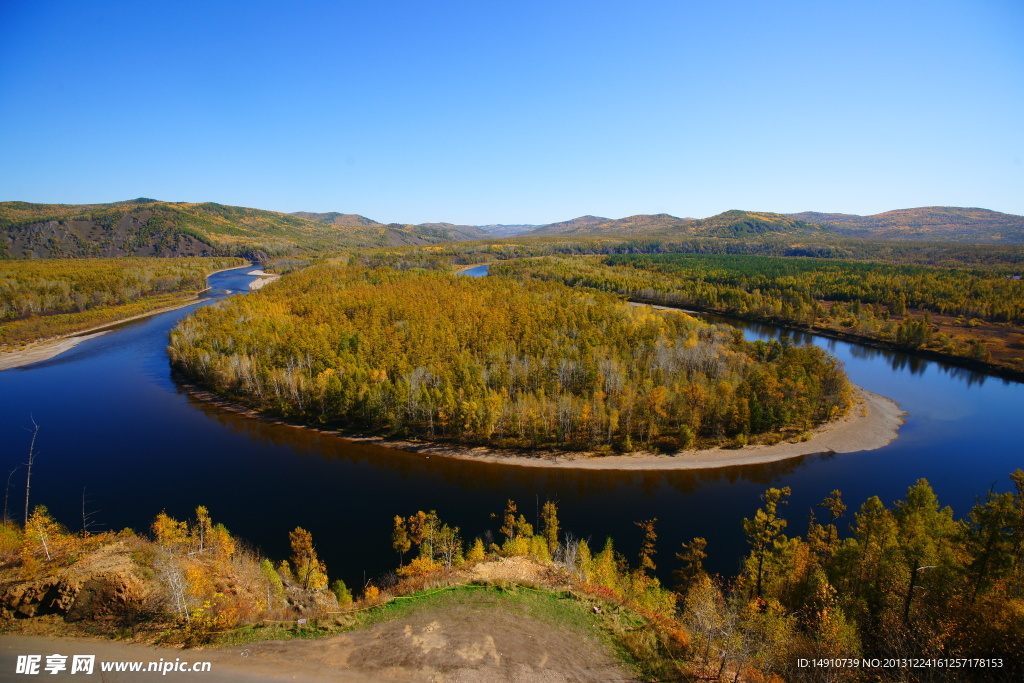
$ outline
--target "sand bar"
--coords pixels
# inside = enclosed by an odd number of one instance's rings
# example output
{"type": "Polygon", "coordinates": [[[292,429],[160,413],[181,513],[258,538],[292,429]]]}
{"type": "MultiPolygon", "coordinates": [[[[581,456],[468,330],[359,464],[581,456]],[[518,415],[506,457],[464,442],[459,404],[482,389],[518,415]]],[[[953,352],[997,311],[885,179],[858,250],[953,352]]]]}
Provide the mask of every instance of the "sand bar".
{"type": "Polygon", "coordinates": [[[258,290],[267,284],[281,277],[279,274],[271,274],[265,273],[261,268],[250,272],[246,274],[257,276],[257,279],[253,281],[249,284],[249,289],[252,291],[258,290]]]}
{"type": "Polygon", "coordinates": [[[440,456],[517,466],[605,470],[633,470],[706,469],[773,462],[823,452],[848,453],[878,449],[891,443],[897,436],[906,414],[895,401],[855,386],[856,399],[854,407],[844,417],[816,428],[809,439],[801,442],[746,446],[742,448],[718,448],[684,452],[672,455],[644,452],[625,455],[603,455],[580,453],[552,453],[543,451],[529,455],[514,451],[503,451],[481,447],[476,448],[391,441],[379,438],[357,438],[352,440],[376,442],[383,446],[440,456]]]}

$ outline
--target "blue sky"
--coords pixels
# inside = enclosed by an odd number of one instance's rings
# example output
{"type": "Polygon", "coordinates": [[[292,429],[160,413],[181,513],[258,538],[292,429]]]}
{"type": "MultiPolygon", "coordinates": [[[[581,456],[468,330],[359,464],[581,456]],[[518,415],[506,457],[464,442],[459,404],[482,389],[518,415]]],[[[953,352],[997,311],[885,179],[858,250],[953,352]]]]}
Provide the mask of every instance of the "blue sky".
{"type": "Polygon", "coordinates": [[[6,0],[0,6],[0,199],[55,203],[105,202],[144,196],[173,201],[210,201],[282,211],[342,211],[393,222],[546,223],[589,213],[615,218],[644,212],[703,217],[733,208],[785,212],[812,210],[863,214],[926,205],[976,206],[1024,215],[1024,2],[1017,0],[806,2],[576,2],[509,0],[374,2],[145,2],[6,0]]]}

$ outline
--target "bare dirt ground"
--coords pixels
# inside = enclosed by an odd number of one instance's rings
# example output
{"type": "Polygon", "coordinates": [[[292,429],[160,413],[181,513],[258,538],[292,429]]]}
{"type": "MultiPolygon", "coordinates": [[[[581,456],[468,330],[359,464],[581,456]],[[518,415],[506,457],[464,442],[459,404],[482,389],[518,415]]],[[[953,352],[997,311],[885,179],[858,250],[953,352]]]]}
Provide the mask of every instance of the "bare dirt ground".
{"type": "Polygon", "coordinates": [[[473,604],[457,605],[416,613],[401,619],[318,641],[267,642],[224,650],[220,655],[230,657],[248,651],[247,662],[260,665],[260,672],[293,670],[300,667],[313,676],[329,677],[335,673],[350,674],[359,680],[476,682],[507,681],[540,682],[629,680],[630,676],[605,651],[596,638],[533,617],[513,605],[487,604],[495,600],[491,594],[483,593],[473,604]]]}
{"type": "MultiPolygon", "coordinates": [[[[594,635],[571,626],[531,615],[529,606],[503,601],[491,591],[483,591],[464,602],[419,611],[364,629],[316,640],[267,641],[226,648],[183,650],[107,641],[14,635],[0,635],[0,680],[13,680],[17,655],[31,654],[48,655],[96,654],[98,674],[101,661],[162,661],[211,662],[210,672],[171,673],[165,677],[154,673],[104,673],[104,681],[263,681],[293,680],[312,681],[431,681],[457,683],[496,682],[552,683],[636,680],[630,672],[612,657],[594,635]]],[[[78,680],[66,672],[53,676],[43,672],[48,680],[78,680]]]]}

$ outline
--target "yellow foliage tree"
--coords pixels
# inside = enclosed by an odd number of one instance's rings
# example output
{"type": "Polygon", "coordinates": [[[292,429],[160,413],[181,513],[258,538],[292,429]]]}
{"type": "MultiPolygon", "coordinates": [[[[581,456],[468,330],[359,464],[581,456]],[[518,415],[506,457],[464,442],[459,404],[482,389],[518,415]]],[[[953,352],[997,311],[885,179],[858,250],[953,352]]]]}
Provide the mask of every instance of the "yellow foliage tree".
{"type": "Polygon", "coordinates": [[[319,559],[315,550],[310,532],[300,527],[296,527],[294,531],[290,533],[291,548],[293,553],[292,564],[296,581],[305,589],[321,589],[326,587],[328,582],[325,565],[319,559]]]}
{"type": "Polygon", "coordinates": [[[165,549],[172,550],[176,549],[186,541],[188,534],[187,522],[181,521],[179,522],[162,511],[155,519],[152,525],[152,530],[158,544],[165,549]]]}
{"type": "Polygon", "coordinates": [[[30,558],[52,560],[64,554],[65,546],[69,539],[66,529],[52,518],[45,505],[38,505],[33,510],[25,526],[22,538],[21,551],[23,562],[30,558]]]}

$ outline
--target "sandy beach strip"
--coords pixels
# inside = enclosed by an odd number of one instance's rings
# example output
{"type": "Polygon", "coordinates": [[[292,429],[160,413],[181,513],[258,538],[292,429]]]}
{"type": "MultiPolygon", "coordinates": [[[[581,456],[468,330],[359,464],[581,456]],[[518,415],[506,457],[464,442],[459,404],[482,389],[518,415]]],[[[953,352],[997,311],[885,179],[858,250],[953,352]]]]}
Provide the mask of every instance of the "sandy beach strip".
{"type": "Polygon", "coordinates": [[[766,463],[819,453],[848,453],[878,449],[887,445],[897,438],[899,429],[904,423],[906,413],[891,399],[855,386],[856,402],[847,415],[813,430],[809,439],[798,442],[786,442],[770,445],[753,445],[740,448],[717,448],[682,452],[670,455],[647,452],[638,452],[626,455],[608,455],[569,452],[555,453],[543,451],[527,455],[517,451],[504,451],[483,447],[464,447],[396,441],[375,437],[343,437],[356,441],[376,443],[382,446],[431,455],[516,466],[603,470],[694,470],[766,463]]]}
{"type": "Polygon", "coordinates": [[[253,291],[257,290],[269,283],[280,278],[282,276],[278,274],[271,274],[265,273],[261,268],[250,272],[246,274],[257,276],[257,279],[253,281],[249,284],[249,289],[253,291]]]}
{"type": "Polygon", "coordinates": [[[856,403],[845,416],[815,428],[807,440],[769,445],[753,445],[740,448],[717,448],[682,452],[671,455],[647,452],[639,452],[627,455],[606,455],[594,453],[538,451],[531,453],[487,447],[463,446],[443,443],[400,440],[370,435],[358,435],[296,424],[268,416],[178,379],[179,385],[193,397],[223,409],[274,424],[310,430],[354,442],[373,444],[385,448],[441,457],[512,466],[598,470],[695,470],[767,463],[818,453],[848,453],[878,449],[887,445],[897,438],[899,429],[904,423],[906,414],[895,401],[854,385],[856,403]]]}
{"type": "MultiPolygon", "coordinates": [[[[201,295],[210,289],[207,287],[196,296],[185,302],[121,319],[83,330],[52,338],[35,341],[14,350],[0,350],[0,371],[12,368],[29,365],[53,358],[83,342],[111,331],[113,327],[123,323],[156,315],[206,301],[210,298],[201,295]]],[[[206,277],[219,273],[247,267],[243,265],[219,269],[208,273],[206,277]]]]}
{"type": "Polygon", "coordinates": [[[196,297],[186,302],[136,315],[70,334],[30,343],[20,348],[0,352],[0,371],[41,362],[59,355],[83,342],[110,332],[117,326],[123,323],[152,316],[203,302],[209,299],[196,297]]]}

